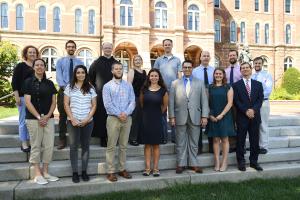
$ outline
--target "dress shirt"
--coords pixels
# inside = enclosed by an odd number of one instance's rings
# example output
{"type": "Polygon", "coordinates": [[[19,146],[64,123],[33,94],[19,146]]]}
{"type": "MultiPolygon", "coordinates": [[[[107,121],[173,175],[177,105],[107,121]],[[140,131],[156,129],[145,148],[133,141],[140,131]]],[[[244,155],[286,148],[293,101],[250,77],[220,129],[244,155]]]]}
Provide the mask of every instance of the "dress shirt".
{"type": "Polygon", "coordinates": [[[243,80],[246,88],[246,82],[248,79],[248,84],[251,92],[251,78],[247,79],[243,78],[243,80]]]}
{"type": "Polygon", "coordinates": [[[84,65],[84,63],[79,59],[75,57],[66,56],[59,59],[56,64],[56,80],[60,88],[61,87],[66,87],[68,83],[69,85],[70,79],[70,71],[69,73],[70,67],[70,60],[72,57],[73,63],[73,69],[78,65],[84,65]]]}
{"type": "Polygon", "coordinates": [[[103,100],[104,106],[108,115],[119,116],[122,112],[126,113],[127,116],[131,115],[135,107],[135,96],[134,91],[132,85],[127,82],[124,80],[119,81],[114,79],[112,79],[112,80],[105,84],[103,88],[103,100]]]}
{"type": "MultiPolygon", "coordinates": [[[[205,66],[201,65],[199,66],[194,69],[193,70],[192,75],[198,79],[203,81],[204,82],[205,82],[204,77],[204,67],[205,66]]],[[[207,66],[208,83],[208,85],[213,83],[213,76],[214,70],[215,68],[211,66],[207,66]]]]}
{"type": "MultiPolygon", "coordinates": [[[[238,63],[237,62],[234,66],[233,71],[233,83],[234,83],[240,80],[242,77],[240,70],[240,67],[238,63]]],[[[227,81],[228,84],[230,80],[230,76],[231,66],[233,65],[229,65],[225,70],[227,81]]]]}
{"type": "Polygon", "coordinates": [[[182,68],[180,59],[177,57],[172,55],[172,56],[168,58],[166,55],[164,55],[160,57],[155,61],[153,68],[160,70],[161,74],[169,92],[172,82],[178,78],[178,73],[182,71],[182,68]]]}
{"type": "Polygon", "coordinates": [[[273,80],[271,74],[270,74],[266,71],[262,70],[258,72],[257,72],[252,75],[252,79],[256,80],[262,83],[263,87],[264,94],[264,98],[265,100],[269,99],[269,97],[272,91],[273,85],[273,80]]]}
{"type": "Polygon", "coordinates": [[[192,83],[193,76],[192,75],[188,77],[183,76],[182,78],[184,83],[184,86],[186,86],[187,82],[187,78],[189,78],[190,82],[191,85],[192,83]]]}

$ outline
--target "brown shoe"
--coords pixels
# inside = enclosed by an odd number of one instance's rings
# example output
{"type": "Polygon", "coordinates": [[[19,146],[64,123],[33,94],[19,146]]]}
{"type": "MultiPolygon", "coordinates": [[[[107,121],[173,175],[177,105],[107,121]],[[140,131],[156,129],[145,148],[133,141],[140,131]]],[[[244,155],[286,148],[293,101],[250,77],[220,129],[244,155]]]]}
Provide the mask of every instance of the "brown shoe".
{"type": "Polygon", "coordinates": [[[194,171],[196,173],[203,173],[203,171],[201,167],[190,167],[190,169],[194,171]]]}
{"type": "Polygon", "coordinates": [[[117,180],[117,178],[115,174],[111,173],[110,172],[107,176],[107,179],[112,182],[116,182],[117,180]]]}
{"type": "Polygon", "coordinates": [[[59,140],[59,143],[57,149],[60,150],[64,149],[66,146],[66,140],[59,140]]]}
{"type": "Polygon", "coordinates": [[[124,177],[122,178],[130,179],[133,177],[125,170],[124,170],[120,172],[119,171],[118,175],[124,177]]]}
{"type": "Polygon", "coordinates": [[[181,174],[184,170],[184,168],[180,166],[177,166],[176,170],[176,174],[181,174]]]}

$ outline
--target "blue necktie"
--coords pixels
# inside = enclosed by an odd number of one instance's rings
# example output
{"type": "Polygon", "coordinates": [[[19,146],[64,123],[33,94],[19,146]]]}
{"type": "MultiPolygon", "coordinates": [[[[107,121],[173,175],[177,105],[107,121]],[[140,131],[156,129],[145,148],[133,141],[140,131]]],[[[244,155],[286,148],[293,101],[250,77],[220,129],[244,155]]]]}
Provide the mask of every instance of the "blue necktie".
{"type": "Polygon", "coordinates": [[[230,75],[230,85],[232,85],[234,81],[233,80],[233,72],[234,66],[231,66],[230,75]]]}
{"type": "Polygon", "coordinates": [[[71,57],[70,61],[69,72],[69,81],[70,83],[73,77],[73,60],[71,57]]]}
{"type": "Polygon", "coordinates": [[[207,69],[208,68],[204,67],[204,82],[206,87],[207,87],[209,83],[208,78],[207,69]]]}

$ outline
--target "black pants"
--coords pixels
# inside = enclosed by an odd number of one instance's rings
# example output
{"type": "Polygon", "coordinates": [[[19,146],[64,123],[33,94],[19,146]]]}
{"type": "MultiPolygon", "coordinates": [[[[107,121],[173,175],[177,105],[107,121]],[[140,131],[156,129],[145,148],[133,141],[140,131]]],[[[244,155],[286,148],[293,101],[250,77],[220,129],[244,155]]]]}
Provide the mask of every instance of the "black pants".
{"type": "Polygon", "coordinates": [[[138,135],[140,131],[141,133],[142,121],[142,112],[138,97],[136,97],[136,106],[131,116],[132,116],[132,124],[129,137],[129,141],[138,141],[138,135]]]}
{"type": "MultiPolygon", "coordinates": [[[[205,130],[205,131],[204,133],[201,127],[200,131],[200,135],[198,143],[198,147],[202,153],[203,146],[202,137],[203,134],[207,134],[208,130],[208,123],[205,130]]],[[[209,152],[213,152],[213,139],[212,137],[208,137],[208,142],[209,152]]]]}
{"type": "Polygon", "coordinates": [[[57,99],[57,106],[59,114],[59,139],[62,140],[66,140],[67,124],[67,115],[64,108],[64,91],[61,87],[58,92],[57,99]]]}

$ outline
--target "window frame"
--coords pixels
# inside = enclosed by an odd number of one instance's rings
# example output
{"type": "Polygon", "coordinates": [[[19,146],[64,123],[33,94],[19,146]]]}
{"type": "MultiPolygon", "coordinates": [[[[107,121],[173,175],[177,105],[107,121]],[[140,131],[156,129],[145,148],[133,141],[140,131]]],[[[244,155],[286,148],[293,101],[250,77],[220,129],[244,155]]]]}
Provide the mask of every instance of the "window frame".
{"type": "Polygon", "coordinates": [[[53,8],[53,32],[58,33],[62,32],[61,31],[61,11],[60,7],[57,6],[53,8]],[[58,17],[57,19],[55,18],[56,16],[55,17],[56,13],[55,14],[56,9],[58,13],[57,12],[58,17]],[[55,26],[58,25],[58,27],[55,26]],[[57,23],[59,24],[56,24],[57,23]]]}
{"type": "Polygon", "coordinates": [[[237,41],[237,25],[235,21],[233,20],[231,21],[230,22],[230,43],[236,43],[237,41]],[[235,27],[234,28],[235,30],[231,30],[234,29],[232,28],[233,22],[235,27]],[[233,34],[232,36],[233,32],[235,35],[234,34],[235,38],[233,41],[233,34]]]}
{"type": "Polygon", "coordinates": [[[187,20],[187,30],[192,31],[199,32],[200,30],[200,10],[198,6],[194,4],[192,4],[188,7],[187,20]],[[192,27],[190,30],[190,22],[189,17],[191,13],[192,19],[191,23],[192,27]],[[191,8],[192,6],[195,6],[193,7],[197,9],[192,9],[191,8]],[[198,16],[198,20],[197,22],[197,18],[198,16]]]}
{"type": "Polygon", "coordinates": [[[94,9],[90,9],[88,12],[88,34],[92,34],[90,35],[96,34],[96,13],[94,9]],[[91,31],[91,26],[92,28],[93,31],[91,31]],[[91,13],[93,13],[93,14],[91,17],[91,13]]]}
{"type": "Polygon", "coordinates": [[[80,34],[83,33],[83,17],[82,10],[80,8],[76,8],[78,9],[75,9],[75,17],[74,15],[75,19],[74,19],[75,21],[75,32],[76,34],[80,34]]]}
{"type": "Polygon", "coordinates": [[[120,4],[120,26],[132,27],[133,25],[133,20],[134,16],[133,11],[133,4],[131,0],[125,0],[125,3],[124,1],[123,3],[124,0],[121,0],[120,4]],[[124,16],[121,15],[122,14],[121,10],[124,9],[124,16]],[[122,20],[124,17],[124,24],[123,24],[122,20]],[[130,9],[131,11],[132,16],[130,16],[130,9]]]}
{"type": "Polygon", "coordinates": [[[156,28],[163,29],[167,29],[168,27],[168,14],[167,5],[164,1],[160,1],[156,3],[155,7],[154,26],[156,28]],[[156,6],[160,3],[166,7],[160,7],[156,6]],[[164,24],[164,12],[166,16],[165,21],[166,24],[164,24]],[[159,18],[155,17],[157,16],[157,11],[159,14],[159,18]],[[157,19],[159,19],[159,24],[158,26],[157,19]]]}
{"type": "Polygon", "coordinates": [[[0,19],[1,17],[0,25],[1,29],[3,29],[4,30],[9,28],[9,16],[8,12],[9,14],[9,10],[8,3],[6,2],[2,2],[0,5],[0,15],[1,13],[0,19]],[[5,9],[2,7],[6,6],[5,14],[7,15],[3,15],[2,9],[5,9]],[[6,27],[3,26],[4,23],[2,23],[6,18],[6,27]]]}
{"type": "Polygon", "coordinates": [[[20,3],[16,5],[16,11],[15,15],[16,19],[16,31],[23,31],[24,29],[24,19],[25,17],[24,12],[24,8],[23,4],[20,3]]]}
{"type": "Polygon", "coordinates": [[[221,35],[222,37],[221,32],[222,32],[221,27],[221,20],[219,19],[215,19],[214,23],[215,35],[215,39],[214,37],[215,42],[220,43],[222,42],[221,35]],[[217,23],[215,22],[218,22],[219,31],[218,30],[217,32],[216,25],[217,23]],[[216,36],[219,36],[217,39],[219,40],[216,40],[216,36]],[[217,33],[219,32],[219,35],[217,33]]]}
{"type": "Polygon", "coordinates": [[[255,23],[255,35],[254,33],[255,39],[255,44],[260,44],[260,23],[256,22],[258,23],[255,23]]]}
{"type": "Polygon", "coordinates": [[[47,10],[46,6],[42,5],[40,6],[39,7],[39,31],[46,31],[47,29],[47,10]],[[44,8],[45,10],[45,14],[44,18],[41,18],[41,8],[44,8]],[[44,21],[45,25],[45,28],[43,29],[41,29],[41,20],[46,20],[44,21]]]}

